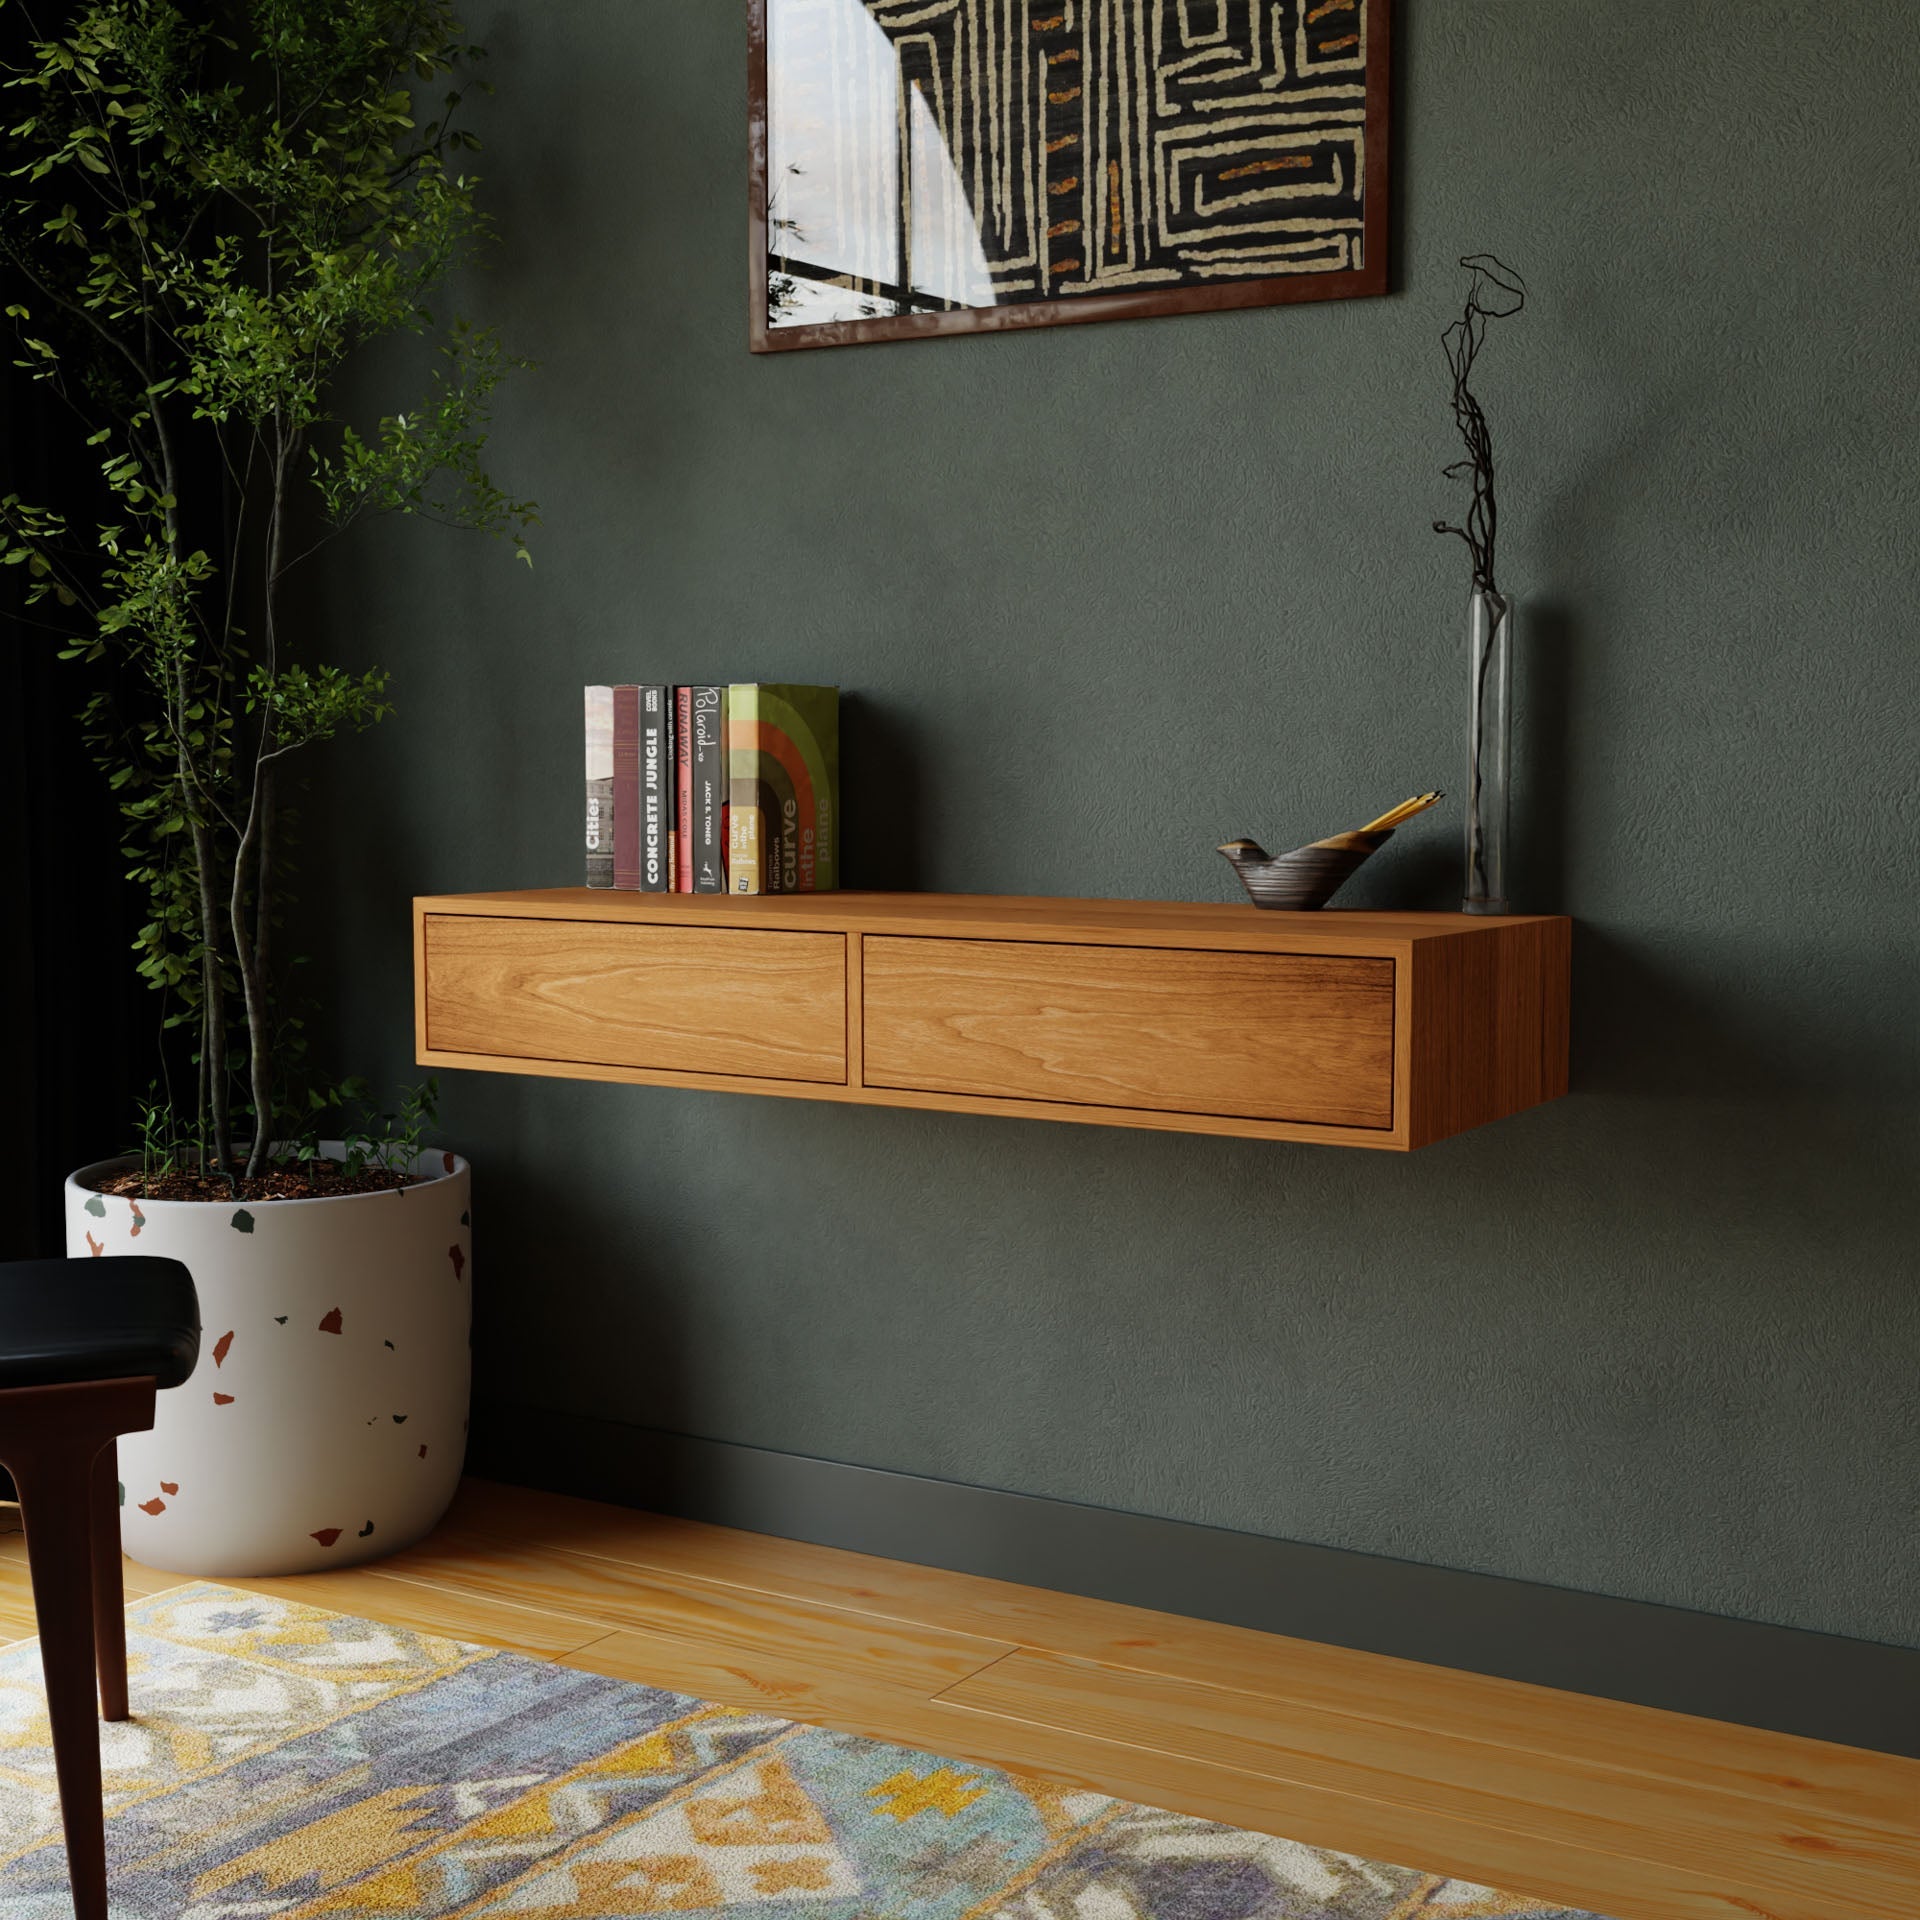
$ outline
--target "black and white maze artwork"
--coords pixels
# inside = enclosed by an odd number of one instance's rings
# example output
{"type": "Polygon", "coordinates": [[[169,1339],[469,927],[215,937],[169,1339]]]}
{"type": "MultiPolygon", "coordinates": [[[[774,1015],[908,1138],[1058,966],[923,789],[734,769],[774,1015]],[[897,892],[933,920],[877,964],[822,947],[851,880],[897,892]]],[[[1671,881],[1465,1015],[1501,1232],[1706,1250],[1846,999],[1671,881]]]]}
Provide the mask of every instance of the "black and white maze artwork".
{"type": "Polygon", "coordinates": [[[791,325],[1352,270],[1363,263],[1369,17],[1389,0],[767,0],[769,322],[791,325]]]}

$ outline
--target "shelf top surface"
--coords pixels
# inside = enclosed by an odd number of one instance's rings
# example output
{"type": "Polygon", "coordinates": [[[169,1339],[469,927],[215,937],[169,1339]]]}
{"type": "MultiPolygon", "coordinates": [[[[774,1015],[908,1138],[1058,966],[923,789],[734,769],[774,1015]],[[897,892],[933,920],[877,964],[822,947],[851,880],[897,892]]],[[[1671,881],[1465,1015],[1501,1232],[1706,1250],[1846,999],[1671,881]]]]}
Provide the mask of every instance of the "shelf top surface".
{"type": "Polygon", "coordinates": [[[577,887],[420,897],[415,906],[422,913],[581,921],[956,937],[1119,941],[1170,937],[1184,944],[1200,936],[1223,945],[1350,952],[1402,948],[1418,942],[1556,921],[1558,916],[1524,915],[1485,917],[1456,913],[1324,909],[1299,913],[1257,909],[1249,903],[1205,903],[901,892],[844,892],[774,895],[666,894],[577,887]]]}

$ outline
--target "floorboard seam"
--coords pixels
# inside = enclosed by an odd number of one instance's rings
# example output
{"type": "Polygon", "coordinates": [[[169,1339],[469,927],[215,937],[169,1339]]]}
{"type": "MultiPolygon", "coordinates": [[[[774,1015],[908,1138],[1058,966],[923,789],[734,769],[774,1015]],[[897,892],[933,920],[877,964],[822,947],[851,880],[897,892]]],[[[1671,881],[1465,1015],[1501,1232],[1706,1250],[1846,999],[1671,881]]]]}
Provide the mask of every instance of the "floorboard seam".
{"type": "Polygon", "coordinates": [[[929,1701],[944,1701],[947,1694],[959,1686],[970,1684],[1025,1649],[1015,1642],[1006,1646],[976,1669],[954,1679],[933,1693],[923,1696],[929,1701]]]}

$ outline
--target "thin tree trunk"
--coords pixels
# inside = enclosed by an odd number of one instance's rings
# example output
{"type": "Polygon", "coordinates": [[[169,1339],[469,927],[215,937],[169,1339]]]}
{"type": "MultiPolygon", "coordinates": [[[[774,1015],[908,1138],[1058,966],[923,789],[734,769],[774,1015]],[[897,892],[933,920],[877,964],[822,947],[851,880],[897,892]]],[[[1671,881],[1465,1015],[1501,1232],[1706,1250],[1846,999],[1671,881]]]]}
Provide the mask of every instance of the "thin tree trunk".
{"type": "Polygon", "coordinates": [[[233,1156],[228,1092],[225,1017],[218,937],[218,908],[213,886],[213,837],[203,820],[196,819],[191,823],[201,907],[203,956],[202,1048],[207,1079],[215,1158],[222,1167],[231,1167],[233,1156]]]}
{"type": "Polygon", "coordinates": [[[267,838],[264,827],[269,771],[263,762],[273,739],[269,713],[256,758],[251,798],[245,827],[233,858],[229,915],[246,1014],[249,1086],[254,1108],[254,1127],[245,1168],[247,1178],[262,1172],[270,1145],[271,1123],[269,1043],[264,975],[259,949],[247,920],[248,882],[251,874],[256,910],[266,911],[265,874],[261,864],[267,838]]]}
{"type": "Polygon", "coordinates": [[[277,663],[277,582],[282,559],[283,513],[287,466],[294,447],[283,434],[277,447],[272,477],[269,539],[262,607],[268,685],[246,822],[235,856],[229,911],[247,1018],[250,1087],[255,1113],[254,1134],[245,1169],[248,1178],[264,1172],[272,1142],[271,1051],[264,958],[264,933],[272,912],[269,860],[273,783],[269,761],[277,746],[272,702],[277,663]],[[246,886],[253,879],[255,927],[248,927],[246,886]]]}
{"type": "Polygon", "coordinates": [[[218,907],[214,884],[214,834],[202,812],[187,743],[189,701],[183,664],[176,666],[172,697],[179,803],[190,824],[201,919],[202,957],[202,1048],[216,1162],[227,1168],[233,1159],[228,1090],[224,996],[218,928],[218,907]]]}
{"type": "Polygon", "coordinates": [[[272,1132],[270,1063],[264,976],[247,924],[247,880],[250,866],[256,868],[256,893],[263,889],[257,866],[260,843],[258,791],[252,816],[235,858],[230,910],[247,1021],[250,1091],[254,1106],[253,1137],[244,1171],[251,1178],[264,1171],[272,1132]]]}
{"type": "Polygon", "coordinates": [[[272,986],[270,955],[272,912],[272,859],[277,800],[274,769],[267,767],[261,777],[260,834],[256,864],[253,962],[260,987],[262,1019],[267,1028],[266,1044],[257,1046],[252,1058],[255,1105],[265,1117],[261,1126],[272,1147],[274,1041],[270,1025],[272,986]]]}
{"type": "Polygon", "coordinates": [[[270,980],[270,950],[272,927],[272,899],[271,894],[273,841],[277,809],[274,769],[268,766],[262,777],[259,851],[257,858],[254,933],[254,958],[264,980],[270,980]]]}
{"type": "Polygon", "coordinates": [[[196,1124],[195,1131],[197,1170],[204,1175],[208,1170],[208,1132],[209,1118],[208,1095],[208,1061],[203,1016],[201,1038],[196,1065],[196,1124]]]}
{"type": "MultiPolygon", "coordinates": [[[[230,907],[237,959],[244,996],[248,1032],[249,1082],[255,1117],[253,1137],[245,1169],[248,1178],[263,1173],[272,1143],[272,1104],[271,1043],[264,947],[247,923],[247,882],[252,875],[256,922],[263,924],[270,912],[268,854],[271,838],[269,819],[273,802],[271,770],[257,765],[253,800],[246,830],[235,857],[230,907]]],[[[263,752],[269,750],[270,733],[262,741],[263,752]]]]}
{"type": "MultiPolygon", "coordinates": [[[[203,947],[202,967],[201,1057],[198,1080],[198,1131],[203,1172],[210,1122],[215,1163],[227,1170],[233,1162],[224,998],[213,869],[214,835],[201,810],[197,779],[187,746],[189,693],[184,662],[175,666],[171,696],[180,805],[191,825],[203,947]]],[[[149,406],[162,464],[164,494],[175,503],[163,511],[169,544],[177,546],[180,537],[179,480],[164,400],[150,395],[149,406]]],[[[147,316],[150,343],[151,315],[147,316]]]]}

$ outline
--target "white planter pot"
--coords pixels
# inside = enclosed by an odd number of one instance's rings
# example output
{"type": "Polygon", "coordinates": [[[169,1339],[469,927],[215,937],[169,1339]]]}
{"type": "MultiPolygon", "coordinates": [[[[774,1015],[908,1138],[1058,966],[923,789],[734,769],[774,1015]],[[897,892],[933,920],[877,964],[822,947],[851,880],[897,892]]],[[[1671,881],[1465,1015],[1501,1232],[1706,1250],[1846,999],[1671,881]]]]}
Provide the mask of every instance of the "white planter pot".
{"type": "Polygon", "coordinates": [[[149,1253],[181,1259],[196,1282],[203,1332],[198,1366],[187,1383],[159,1396],[154,1429],[119,1441],[123,1542],[134,1559],[163,1570],[208,1577],[285,1574],[346,1566],[406,1547],[426,1534],[449,1506],[462,1468],[469,1402],[471,1281],[470,1168],[457,1154],[423,1153],[414,1171],[431,1177],[406,1190],[302,1200],[209,1203],[128,1199],[94,1193],[86,1183],[128,1163],[104,1162],[71,1175],[65,1187],[68,1255],[149,1253]]]}

